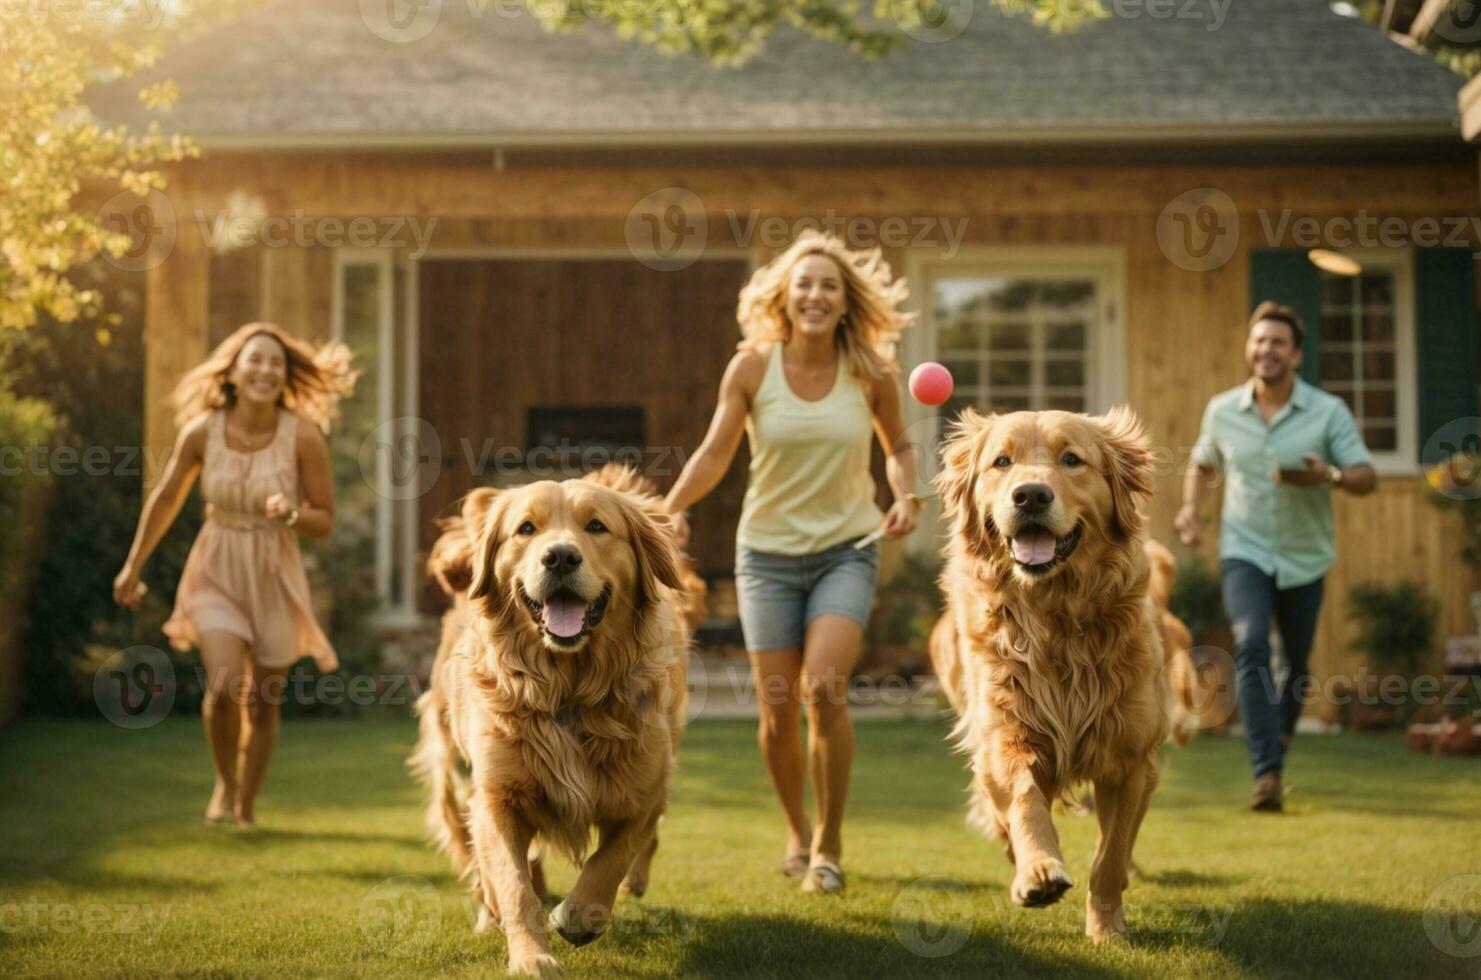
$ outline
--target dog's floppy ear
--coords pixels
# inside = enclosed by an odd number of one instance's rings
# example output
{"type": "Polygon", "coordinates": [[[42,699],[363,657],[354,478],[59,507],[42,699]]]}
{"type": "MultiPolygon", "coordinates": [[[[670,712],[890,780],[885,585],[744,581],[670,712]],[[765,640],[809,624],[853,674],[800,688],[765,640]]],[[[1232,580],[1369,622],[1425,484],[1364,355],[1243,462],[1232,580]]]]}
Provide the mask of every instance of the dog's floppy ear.
{"type": "Polygon", "coordinates": [[[494,490],[477,490],[464,499],[463,516],[471,544],[471,576],[468,594],[470,599],[491,596],[494,590],[495,562],[498,549],[502,542],[501,527],[503,510],[501,497],[494,490]]]}
{"type": "Polygon", "coordinates": [[[1146,522],[1139,505],[1151,493],[1154,458],[1140,420],[1130,408],[1122,405],[1095,420],[1101,431],[1106,458],[1105,477],[1111,489],[1113,528],[1124,537],[1139,533],[1146,522]]]}
{"type": "Polygon", "coordinates": [[[482,522],[498,491],[492,488],[480,488],[469,493],[462,501],[460,515],[446,520],[442,523],[443,532],[435,542],[428,557],[427,569],[448,595],[464,594],[472,584],[475,544],[482,522]]]}
{"type": "Polygon", "coordinates": [[[979,456],[996,419],[996,415],[984,415],[971,408],[966,408],[959,415],[942,447],[942,467],[933,482],[942,502],[945,516],[953,520],[971,552],[979,557],[987,557],[987,537],[995,537],[997,532],[990,519],[984,520],[979,514],[973,490],[978,476],[979,456]]]}
{"type": "Polygon", "coordinates": [[[678,570],[673,531],[667,515],[642,506],[625,495],[619,494],[637,564],[639,583],[643,601],[651,601],[657,594],[657,585],[661,584],[677,590],[683,587],[678,570]]]}

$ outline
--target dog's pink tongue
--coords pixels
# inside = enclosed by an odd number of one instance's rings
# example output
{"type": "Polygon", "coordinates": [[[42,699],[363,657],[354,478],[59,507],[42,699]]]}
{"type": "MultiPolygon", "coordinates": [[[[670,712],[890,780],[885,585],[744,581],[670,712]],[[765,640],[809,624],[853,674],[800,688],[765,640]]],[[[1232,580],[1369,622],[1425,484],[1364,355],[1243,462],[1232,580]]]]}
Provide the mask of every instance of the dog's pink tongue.
{"type": "Polygon", "coordinates": [[[1045,528],[1030,528],[1015,536],[1012,541],[1012,548],[1015,559],[1021,564],[1030,565],[1039,565],[1051,561],[1054,555],[1057,542],[1055,536],[1045,528]]]}
{"type": "Polygon", "coordinates": [[[547,601],[544,608],[545,625],[549,632],[558,637],[569,638],[579,635],[584,625],[585,604],[576,598],[567,596],[558,596],[547,601]]]}

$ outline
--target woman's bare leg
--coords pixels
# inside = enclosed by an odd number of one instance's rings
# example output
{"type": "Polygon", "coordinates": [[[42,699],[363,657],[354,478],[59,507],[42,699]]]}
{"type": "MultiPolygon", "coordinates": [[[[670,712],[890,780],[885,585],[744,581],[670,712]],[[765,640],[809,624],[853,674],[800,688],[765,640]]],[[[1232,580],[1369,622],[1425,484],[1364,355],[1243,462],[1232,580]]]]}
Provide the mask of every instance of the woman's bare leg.
{"type": "Polygon", "coordinates": [[[803,756],[798,682],[801,666],[800,652],[796,648],[749,653],[759,706],[758,740],[765,765],[778,795],[788,826],[788,854],[809,847],[811,834],[804,804],[806,770],[803,756]]]}
{"type": "Polygon", "coordinates": [[[248,674],[251,681],[245,714],[246,726],[241,747],[235,817],[239,825],[250,826],[255,823],[254,803],[263,781],[280,726],[280,712],[286,689],[286,670],[259,667],[248,659],[248,674]]]}
{"type": "Polygon", "coordinates": [[[203,725],[216,776],[215,786],[204,816],[209,822],[233,818],[238,796],[237,762],[242,720],[242,694],[247,658],[245,641],[233,634],[209,630],[200,636],[200,646],[205,675],[202,708],[203,725]]]}
{"type": "Polygon", "coordinates": [[[809,722],[809,752],[815,797],[819,813],[819,823],[812,842],[813,860],[838,863],[842,853],[841,828],[848,790],[854,745],[853,727],[848,714],[848,680],[860,655],[863,631],[859,624],[843,615],[819,615],[807,627],[801,675],[801,691],[809,722]]]}

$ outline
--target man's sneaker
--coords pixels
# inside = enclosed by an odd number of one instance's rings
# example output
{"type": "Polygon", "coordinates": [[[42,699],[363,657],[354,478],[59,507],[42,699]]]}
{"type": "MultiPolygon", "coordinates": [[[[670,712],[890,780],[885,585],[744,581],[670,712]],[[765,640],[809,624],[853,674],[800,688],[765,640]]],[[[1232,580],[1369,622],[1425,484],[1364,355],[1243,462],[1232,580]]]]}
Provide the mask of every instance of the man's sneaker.
{"type": "Polygon", "coordinates": [[[1262,812],[1279,812],[1283,810],[1281,780],[1278,772],[1269,772],[1256,779],[1252,793],[1251,810],[1262,812]]]}

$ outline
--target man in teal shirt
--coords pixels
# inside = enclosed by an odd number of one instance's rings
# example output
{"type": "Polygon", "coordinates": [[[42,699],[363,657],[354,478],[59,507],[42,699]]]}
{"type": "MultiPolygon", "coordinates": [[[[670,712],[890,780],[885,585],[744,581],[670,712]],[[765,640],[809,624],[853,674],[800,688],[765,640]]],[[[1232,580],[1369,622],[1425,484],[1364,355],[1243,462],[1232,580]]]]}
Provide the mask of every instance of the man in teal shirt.
{"type": "Polygon", "coordinates": [[[1333,487],[1361,495],[1373,491],[1377,475],[1350,410],[1341,399],[1301,380],[1296,373],[1301,363],[1304,332],[1299,317],[1289,308],[1266,300],[1253,313],[1244,355],[1252,376],[1248,382],[1215,396],[1208,404],[1184,484],[1183,503],[1174,523],[1182,543],[1195,547],[1201,539],[1200,499],[1209,479],[1221,471],[1225,478],[1219,547],[1224,605],[1234,633],[1238,696],[1255,782],[1251,808],[1265,812],[1282,809],[1281,771],[1303,705],[1299,693],[1322,602],[1324,575],[1335,559],[1331,493],[1333,487]],[[1274,618],[1289,669],[1279,691],[1271,681],[1269,627],[1274,618]]]}

